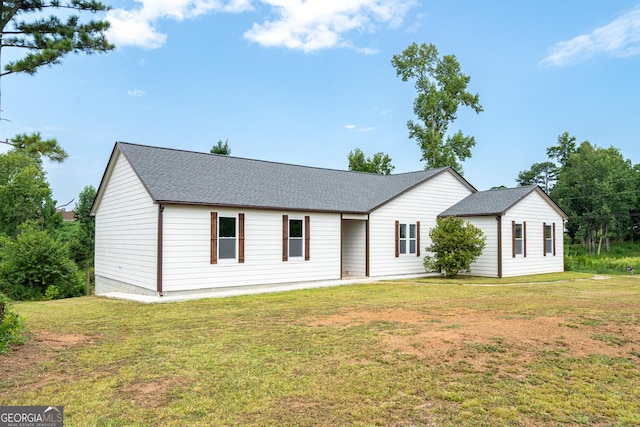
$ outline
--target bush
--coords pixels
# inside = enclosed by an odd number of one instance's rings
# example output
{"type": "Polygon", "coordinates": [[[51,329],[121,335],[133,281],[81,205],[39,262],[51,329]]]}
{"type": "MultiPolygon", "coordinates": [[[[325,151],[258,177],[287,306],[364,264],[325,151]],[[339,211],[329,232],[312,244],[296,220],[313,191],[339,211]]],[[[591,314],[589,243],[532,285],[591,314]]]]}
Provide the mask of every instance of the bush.
{"type": "Polygon", "coordinates": [[[16,300],[36,300],[48,297],[62,298],[82,295],[83,284],[77,273],[78,269],[76,265],[70,258],[66,245],[46,231],[39,230],[36,223],[27,223],[22,226],[15,240],[4,239],[0,247],[0,290],[10,298],[16,300]],[[47,295],[47,290],[51,285],[57,289],[52,288],[47,295]]]}
{"type": "Polygon", "coordinates": [[[24,336],[25,330],[24,323],[24,319],[13,311],[13,308],[6,296],[0,294],[0,353],[5,353],[11,345],[15,345],[22,344],[25,340],[24,336]]]}
{"type": "Polygon", "coordinates": [[[429,235],[433,244],[425,249],[435,255],[424,257],[424,265],[426,270],[444,272],[447,277],[454,277],[460,272],[468,272],[472,263],[481,255],[485,245],[485,238],[482,231],[478,228],[458,217],[449,217],[444,219],[438,218],[436,227],[431,229],[429,235]]]}

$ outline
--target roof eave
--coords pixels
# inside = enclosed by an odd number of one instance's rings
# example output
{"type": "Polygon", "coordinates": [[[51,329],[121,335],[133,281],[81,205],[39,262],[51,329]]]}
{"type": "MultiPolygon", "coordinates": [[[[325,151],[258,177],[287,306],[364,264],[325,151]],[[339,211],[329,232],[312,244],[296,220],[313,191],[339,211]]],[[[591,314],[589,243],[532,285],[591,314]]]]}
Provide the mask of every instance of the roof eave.
{"type": "Polygon", "coordinates": [[[305,208],[290,206],[251,205],[241,204],[224,204],[218,203],[196,202],[169,200],[154,200],[155,204],[167,205],[190,206],[205,207],[220,208],[243,209],[265,210],[276,211],[285,211],[289,212],[293,211],[304,212],[314,212],[340,214],[350,214],[365,215],[371,213],[368,211],[344,210],[332,209],[323,209],[305,208]]]}

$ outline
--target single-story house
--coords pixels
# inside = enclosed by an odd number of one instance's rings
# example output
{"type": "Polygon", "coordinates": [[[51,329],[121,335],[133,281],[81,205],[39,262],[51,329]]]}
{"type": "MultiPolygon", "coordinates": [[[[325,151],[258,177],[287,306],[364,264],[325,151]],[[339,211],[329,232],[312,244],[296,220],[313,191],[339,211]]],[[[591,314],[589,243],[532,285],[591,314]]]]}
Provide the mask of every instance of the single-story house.
{"type": "Polygon", "coordinates": [[[537,187],[479,192],[451,167],[385,176],[349,171],[318,168],[118,142],[114,147],[91,210],[96,222],[95,247],[96,294],[116,291],[147,295],[198,293],[228,288],[366,277],[382,278],[395,275],[420,275],[426,273],[423,266],[424,248],[430,245],[429,233],[439,215],[461,215],[482,228],[487,235],[487,248],[470,273],[499,277],[509,275],[563,271],[562,233],[565,214],[537,187]],[[548,252],[547,229],[550,225],[552,252],[548,252]],[[482,194],[505,194],[495,200],[482,194]],[[494,203],[492,208],[484,208],[485,203],[494,203]]]}
{"type": "Polygon", "coordinates": [[[472,264],[471,269],[474,275],[497,277],[507,277],[541,273],[564,271],[564,254],[563,241],[564,221],[568,219],[566,214],[539,186],[530,186],[475,192],[441,213],[440,217],[456,216],[461,217],[482,230],[486,239],[486,246],[481,256],[472,264]]]}

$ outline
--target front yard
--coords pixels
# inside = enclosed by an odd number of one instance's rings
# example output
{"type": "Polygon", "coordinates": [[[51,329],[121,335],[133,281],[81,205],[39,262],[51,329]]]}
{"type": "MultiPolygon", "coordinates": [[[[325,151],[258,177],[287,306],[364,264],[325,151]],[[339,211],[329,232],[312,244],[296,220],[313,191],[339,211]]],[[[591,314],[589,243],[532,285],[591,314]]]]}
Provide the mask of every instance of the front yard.
{"type": "Polygon", "coordinates": [[[67,426],[302,425],[343,426],[473,426],[640,425],[640,279],[630,275],[594,280],[591,275],[568,274],[502,281],[468,279],[447,282],[437,279],[357,285],[274,294],[151,305],[89,297],[54,301],[16,304],[16,310],[26,317],[32,339],[7,355],[0,355],[0,405],[63,405],[67,426]]]}

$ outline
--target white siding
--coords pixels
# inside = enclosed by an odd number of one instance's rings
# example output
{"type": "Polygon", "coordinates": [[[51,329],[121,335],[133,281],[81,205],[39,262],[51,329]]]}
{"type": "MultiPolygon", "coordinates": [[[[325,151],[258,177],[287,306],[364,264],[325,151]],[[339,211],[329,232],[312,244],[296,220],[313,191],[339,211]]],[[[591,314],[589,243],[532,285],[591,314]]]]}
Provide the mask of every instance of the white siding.
{"type": "Polygon", "coordinates": [[[502,229],[503,251],[503,277],[555,272],[560,272],[564,271],[563,219],[555,209],[537,192],[532,192],[512,208],[504,215],[502,229]],[[512,256],[512,221],[519,223],[526,223],[526,257],[520,255],[512,256]],[[543,226],[544,222],[548,225],[555,224],[556,255],[550,254],[544,255],[544,241],[543,226]]]}
{"type": "Polygon", "coordinates": [[[485,247],[482,253],[471,266],[470,272],[468,274],[481,276],[498,277],[498,220],[493,216],[489,217],[480,217],[462,218],[466,221],[482,230],[486,239],[485,243],[485,247]]]}
{"type": "Polygon", "coordinates": [[[431,228],[435,226],[437,215],[469,195],[472,191],[451,173],[447,171],[438,175],[377,209],[370,216],[370,277],[404,274],[421,274],[426,273],[423,264],[423,259],[426,254],[425,247],[430,246],[429,232],[431,228]],[[420,257],[413,254],[405,254],[395,257],[395,220],[403,223],[412,224],[420,221],[421,225],[420,242],[420,257]]]}
{"type": "Polygon", "coordinates": [[[343,220],[342,225],[342,270],[350,276],[366,276],[366,221],[358,220],[343,220]]]}
{"type": "Polygon", "coordinates": [[[128,162],[122,155],[117,155],[114,168],[109,178],[96,211],[95,220],[96,224],[95,245],[95,269],[97,292],[100,292],[99,281],[103,278],[112,283],[117,282],[142,288],[152,291],[156,291],[157,229],[158,206],[155,205],[128,162]]]}
{"type": "Polygon", "coordinates": [[[204,289],[335,279],[340,279],[340,214],[288,212],[262,210],[197,207],[170,205],[165,207],[163,218],[163,292],[182,292],[204,289]],[[239,212],[245,214],[245,263],[240,263],[236,260],[220,259],[217,264],[210,264],[210,214],[213,210],[220,216],[237,216],[239,212]],[[282,214],[288,215],[290,219],[304,219],[305,215],[310,216],[310,260],[306,261],[302,258],[291,258],[286,262],[282,261],[282,214]]]}

